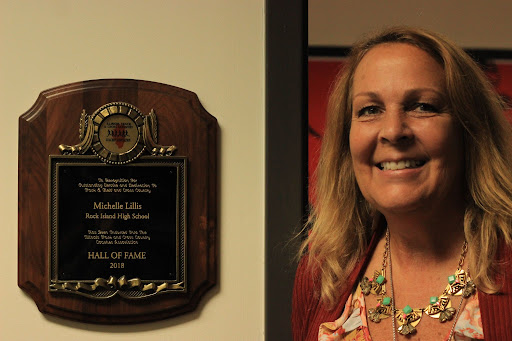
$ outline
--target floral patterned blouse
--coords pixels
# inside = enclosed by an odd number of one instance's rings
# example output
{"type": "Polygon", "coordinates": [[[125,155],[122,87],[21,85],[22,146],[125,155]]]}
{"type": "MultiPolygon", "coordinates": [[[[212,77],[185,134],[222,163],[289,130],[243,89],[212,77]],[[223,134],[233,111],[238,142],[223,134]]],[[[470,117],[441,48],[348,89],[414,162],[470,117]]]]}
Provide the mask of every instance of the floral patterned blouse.
{"type": "MultiPolygon", "coordinates": [[[[367,312],[363,293],[358,285],[356,291],[350,295],[347,301],[343,312],[340,318],[333,322],[327,322],[320,325],[318,337],[318,341],[371,341],[372,339],[369,333],[367,318],[367,312]]],[[[484,340],[478,299],[478,295],[472,295],[467,301],[456,323],[453,336],[455,341],[484,340]]],[[[443,341],[448,341],[448,334],[443,341]]]]}

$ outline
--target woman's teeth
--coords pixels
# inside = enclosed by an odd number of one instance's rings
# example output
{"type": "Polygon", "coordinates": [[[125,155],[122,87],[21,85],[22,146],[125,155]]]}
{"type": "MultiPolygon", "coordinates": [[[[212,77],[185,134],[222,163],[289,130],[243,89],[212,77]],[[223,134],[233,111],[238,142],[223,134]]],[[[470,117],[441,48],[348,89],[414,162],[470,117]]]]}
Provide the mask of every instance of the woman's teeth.
{"type": "Polygon", "coordinates": [[[383,162],[378,165],[380,169],[385,171],[388,170],[399,170],[409,168],[416,168],[421,166],[426,163],[424,161],[410,160],[403,160],[405,161],[392,162],[394,161],[387,162],[383,162]]]}

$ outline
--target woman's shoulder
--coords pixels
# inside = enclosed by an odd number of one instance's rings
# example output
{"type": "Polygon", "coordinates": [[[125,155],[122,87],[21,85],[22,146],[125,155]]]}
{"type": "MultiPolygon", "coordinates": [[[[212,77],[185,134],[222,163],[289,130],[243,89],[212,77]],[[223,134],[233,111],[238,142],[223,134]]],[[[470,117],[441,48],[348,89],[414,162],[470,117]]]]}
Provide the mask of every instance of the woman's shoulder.
{"type": "Polygon", "coordinates": [[[487,294],[481,291],[478,292],[479,307],[480,311],[485,339],[494,340],[512,340],[512,330],[508,324],[512,319],[512,247],[502,242],[498,249],[497,258],[499,261],[500,269],[498,279],[502,286],[498,294],[487,294]]]}
{"type": "Polygon", "coordinates": [[[341,314],[346,300],[345,289],[342,294],[342,298],[339,303],[333,307],[329,307],[320,299],[320,269],[309,264],[308,255],[302,257],[297,268],[293,292],[292,307],[292,324],[294,340],[317,340],[319,327],[321,323],[335,319],[341,314]]]}
{"type": "Polygon", "coordinates": [[[315,262],[309,260],[309,254],[304,254],[299,261],[295,277],[292,302],[292,323],[294,338],[296,340],[312,340],[318,336],[318,328],[322,322],[334,320],[340,316],[350,293],[357,281],[359,276],[364,270],[371,255],[379,239],[379,233],[374,233],[367,250],[361,259],[357,263],[350,273],[343,288],[342,288],[338,302],[335,306],[330,308],[325,305],[320,298],[321,286],[320,276],[321,272],[320,266],[315,266],[315,262]]]}
{"type": "Polygon", "coordinates": [[[308,254],[302,256],[298,264],[295,276],[293,291],[293,301],[292,301],[294,310],[295,311],[291,313],[297,312],[298,308],[304,309],[317,295],[319,300],[318,287],[318,280],[315,280],[315,273],[318,273],[318,270],[315,271],[309,263],[308,254]]]}
{"type": "Polygon", "coordinates": [[[317,276],[319,270],[314,267],[310,265],[309,256],[308,254],[304,254],[299,261],[297,267],[295,277],[295,286],[303,287],[307,287],[307,289],[313,289],[315,281],[315,273],[317,276]]]}
{"type": "Polygon", "coordinates": [[[319,308],[320,302],[320,296],[318,288],[319,281],[315,279],[315,273],[318,274],[318,270],[315,270],[309,263],[309,256],[305,253],[301,258],[298,264],[295,277],[292,300],[292,328],[295,341],[296,340],[304,340],[309,333],[310,323],[319,308]]]}

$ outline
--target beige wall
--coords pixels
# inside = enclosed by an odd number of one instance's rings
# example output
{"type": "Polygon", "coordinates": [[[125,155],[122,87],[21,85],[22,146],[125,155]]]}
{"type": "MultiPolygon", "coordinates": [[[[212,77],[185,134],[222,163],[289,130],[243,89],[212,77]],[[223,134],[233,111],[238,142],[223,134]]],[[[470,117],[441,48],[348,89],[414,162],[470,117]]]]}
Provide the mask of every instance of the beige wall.
{"type": "Polygon", "coordinates": [[[239,1],[235,0],[153,0],[137,1],[99,0],[77,1],[56,0],[6,1],[0,0],[0,100],[2,127],[0,134],[2,149],[0,176],[2,180],[1,192],[0,279],[0,340],[15,340],[259,340],[263,340],[264,271],[264,0],[239,1]],[[220,127],[220,285],[207,295],[197,312],[167,321],[131,326],[100,326],[69,322],[40,314],[33,301],[17,287],[17,141],[18,117],[30,108],[40,92],[51,87],[81,80],[99,78],[136,78],[171,84],[196,92],[205,108],[218,119],[220,127]]]}
{"type": "Polygon", "coordinates": [[[384,26],[401,24],[422,26],[445,34],[462,46],[468,48],[512,48],[512,1],[506,0],[492,0],[488,1],[476,0],[309,0],[309,45],[335,45],[348,46],[366,32],[378,29],[384,26]]]}

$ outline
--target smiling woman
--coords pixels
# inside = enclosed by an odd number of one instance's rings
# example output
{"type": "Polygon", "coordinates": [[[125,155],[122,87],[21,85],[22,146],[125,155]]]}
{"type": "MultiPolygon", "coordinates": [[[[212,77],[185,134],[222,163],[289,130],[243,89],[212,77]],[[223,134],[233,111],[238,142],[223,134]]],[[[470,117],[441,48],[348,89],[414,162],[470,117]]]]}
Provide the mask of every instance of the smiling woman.
{"type": "Polygon", "coordinates": [[[388,340],[392,339],[451,340],[497,340],[512,339],[512,332],[504,323],[512,319],[512,282],[510,261],[512,242],[512,131],[503,114],[504,106],[479,68],[462,50],[440,35],[420,29],[397,27],[381,32],[355,45],[347,64],[333,87],[317,176],[316,203],[309,220],[310,233],[301,250],[302,259],[297,270],[293,304],[293,329],[296,340],[388,340]]]}

